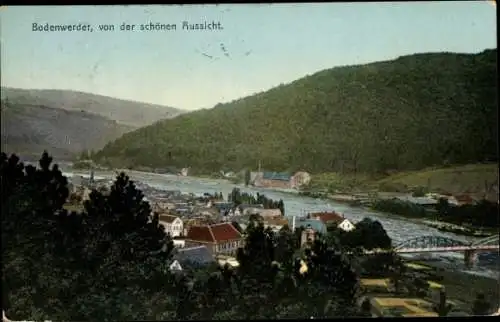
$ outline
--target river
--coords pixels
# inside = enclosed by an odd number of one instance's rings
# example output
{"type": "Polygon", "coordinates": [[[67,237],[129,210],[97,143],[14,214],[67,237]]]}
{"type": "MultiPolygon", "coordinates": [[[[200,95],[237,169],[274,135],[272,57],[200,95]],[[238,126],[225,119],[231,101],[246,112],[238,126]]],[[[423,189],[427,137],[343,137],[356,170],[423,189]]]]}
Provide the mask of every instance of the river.
{"type": "MultiPolygon", "coordinates": [[[[467,242],[472,242],[481,238],[461,236],[453,233],[442,232],[434,228],[398,216],[371,211],[334,202],[330,200],[323,200],[306,197],[291,193],[276,191],[269,189],[243,186],[231,183],[225,180],[185,177],[173,175],[148,173],[127,170],[127,174],[132,180],[144,183],[154,188],[164,190],[180,190],[181,192],[198,194],[222,192],[225,198],[234,188],[239,188],[243,192],[264,194],[271,199],[284,201],[286,216],[299,216],[308,212],[334,210],[342,214],[353,223],[368,217],[380,221],[395,245],[409,239],[422,236],[441,236],[467,242]]],[[[457,269],[465,271],[462,253],[439,253],[431,256],[440,258],[442,263],[457,269]]],[[[480,257],[478,262],[472,272],[483,275],[498,275],[492,269],[496,265],[491,265],[490,260],[486,262],[482,261],[480,257]]],[[[114,179],[115,172],[100,172],[95,172],[95,178],[114,179]]],[[[72,172],[68,169],[66,175],[71,176],[72,172]]],[[[89,173],[80,173],[86,175],[89,173]]]]}

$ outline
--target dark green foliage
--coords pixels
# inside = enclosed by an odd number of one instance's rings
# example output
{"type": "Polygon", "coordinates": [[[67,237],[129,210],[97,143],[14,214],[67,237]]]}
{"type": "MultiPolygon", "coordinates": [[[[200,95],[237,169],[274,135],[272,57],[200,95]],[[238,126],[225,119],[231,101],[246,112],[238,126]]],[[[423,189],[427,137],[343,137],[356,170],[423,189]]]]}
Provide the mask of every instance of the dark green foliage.
{"type": "Polygon", "coordinates": [[[434,311],[441,317],[447,316],[449,314],[453,307],[453,305],[447,302],[447,298],[446,291],[443,289],[440,290],[439,299],[439,304],[434,307],[434,311]]]}
{"type": "Polygon", "coordinates": [[[250,183],[251,178],[251,174],[249,169],[245,169],[244,179],[245,185],[246,186],[248,186],[250,183]]]}
{"type": "MultiPolygon", "coordinates": [[[[190,267],[181,274],[174,274],[167,270],[173,245],[159,224],[157,215],[151,215],[150,207],[132,181],[123,173],[119,175],[107,195],[94,190],[81,213],[69,213],[61,208],[69,197],[66,179],[55,165],[51,168],[51,158],[44,153],[38,170],[31,166],[24,167],[15,156],[1,154],[2,215],[2,304],[9,318],[17,320],[66,320],[87,321],[253,319],[326,317],[363,315],[355,306],[358,293],[358,278],[352,258],[339,254],[340,244],[319,238],[302,257],[308,268],[306,273],[300,273],[301,261],[296,257],[301,229],[293,232],[286,226],[278,234],[253,220],[248,227],[245,247],[238,251],[239,267],[190,267]]],[[[377,224],[366,220],[359,229],[372,229],[374,235],[382,234],[377,224]]]]}
{"type": "Polygon", "coordinates": [[[491,202],[486,200],[482,200],[476,204],[469,204],[458,206],[449,205],[447,201],[442,201],[439,205],[439,217],[442,221],[459,224],[463,223],[467,223],[471,225],[482,227],[487,227],[498,228],[498,217],[499,207],[498,203],[491,202]]]}
{"type": "MultiPolygon", "coordinates": [[[[411,295],[419,297],[423,297],[427,296],[429,288],[428,282],[423,277],[419,276],[415,276],[410,282],[408,285],[409,286],[409,290],[411,295]]],[[[440,300],[442,296],[443,295],[441,295],[440,300]]]]}
{"type": "Polygon", "coordinates": [[[356,224],[356,229],[348,232],[338,228],[334,225],[329,225],[328,230],[330,234],[334,235],[342,246],[350,249],[354,249],[358,247],[369,250],[377,248],[386,249],[391,249],[391,240],[387,233],[379,221],[374,221],[369,218],[365,218],[356,224]]]}
{"type": "Polygon", "coordinates": [[[372,208],[375,210],[401,215],[409,217],[423,218],[428,216],[426,209],[422,206],[414,203],[401,200],[397,199],[379,199],[372,204],[372,208]]]}
{"type": "Polygon", "coordinates": [[[155,318],[151,305],[146,304],[160,292],[169,287],[166,263],[173,245],[159,226],[157,217],[151,218],[149,205],[142,200],[142,195],[124,174],[118,176],[109,196],[104,196],[96,191],[92,193],[83,213],[69,213],[61,208],[68,197],[67,182],[55,164],[51,169],[51,158],[45,153],[40,161],[40,169],[30,166],[24,167],[14,155],[9,158],[2,152],[1,159],[2,197],[2,279],[3,305],[10,319],[39,319],[104,321],[155,318]]]}
{"type": "Polygon", "coordinates": [[[269,198],[262,194],[257,193],[256,195],[250,194],[244,192],[242,193],[239,188],[234,188],[228,195],[228,201],[232,202],[237,206],[242,204],[253,205],[262,205],[266,209],[280,209],[282,214],[284,215],[284,205],[283,200],[275,201],[269,198]]]}
{"type": "Polygon", "coordinates": [[[234,169],[256,169],[260,159],[264,168],[272,171],[297,170],[301,169],[312,173],[323,172],[350,172],[383,173],[392,169],[418,169],[428,166],[498,160],[497,141],[498,134],[497,109],[497,54],[495,49],[477,54],[434,53],[405,56],[395,60],[364,65],[339,67],[324,70],[282,86],[209,109],[186,114],[171,120],[163,120],[152,125],[124,135],[97,153],[97,160],[105,158],[117,165],[188,166],[209,173],[227,167],[234,169]]]}
{"type": "Polygon", "coordinates": [[[363,317],[372,317],[371,310],[371,303],[369,297],[362,302],[361,310],[362,316],[363,317]]]}
{"type": "Polygon", "coordinates": [[[377,200],[372,204],[372,208],[376,210],[400,215],[405,217],[424,218],[430,218],[446,222],[460,225],[465,223],[479,227],[490,227],[494,228],[498,227],[497,215],[499,210],[499,204],[485,200],[482,200],[475,204],[469,204],[458,206],[450,205],[446,199],[441,198],[435,207],[436,213],[428,210],[424,207],[410,202],[395,199],[389,200],[377,200]]]}
{"type": "Polygon", "coordinates": [[[491,304],[487,301],[485,296],[483,293],[479,293],[476,298],[473,304],[472,313],[474,315],[486,315],[490,314],[491,308],[491,304]]]}
{"type": "Polygon", "coordinates": [[[426,193],[428,193],[427,189],[423,187],[416,187],[412,193],[412,196],[415,197],[424,197],[426,193]]]}
{"type": "Polygon", "coordinates": [[[243,233],[243,229],[242,228],[239,224],[238,222],[234,221],[230,223],[241,233],[243,233]]]}

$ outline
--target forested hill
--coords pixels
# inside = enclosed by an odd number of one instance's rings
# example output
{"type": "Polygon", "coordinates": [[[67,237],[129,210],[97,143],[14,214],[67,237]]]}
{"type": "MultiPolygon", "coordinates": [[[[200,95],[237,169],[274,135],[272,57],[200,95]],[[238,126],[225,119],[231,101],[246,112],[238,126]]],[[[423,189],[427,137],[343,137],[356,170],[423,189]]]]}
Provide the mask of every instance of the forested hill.
{"type": "Polygon", "coordinates": [[[322,71],[285,85],[209,109],[187,114],[128,133],[108,145],[96,155],[100,160],[118,166],[189,166],[199,171],[211,171],[226,167],[237,169],[248,167],[255,169],[260,159],[264,168],[270,170],[345,171],[378,172],[388,170],[418,169],[424,166],[497,160],[497,52],[493,49],[476,54],[436,53],[409,55],[394,60],[357,66],[338,67],[322,71]]]}

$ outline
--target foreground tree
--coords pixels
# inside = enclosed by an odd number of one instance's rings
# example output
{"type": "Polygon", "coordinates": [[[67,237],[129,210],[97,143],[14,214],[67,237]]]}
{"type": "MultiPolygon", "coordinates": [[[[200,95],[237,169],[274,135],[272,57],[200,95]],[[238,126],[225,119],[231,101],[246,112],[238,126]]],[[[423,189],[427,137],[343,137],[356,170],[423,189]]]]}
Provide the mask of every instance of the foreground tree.
{"type": "Polygon", "coordinates": [[[23,165],[16,156],[1,155],[2,219],[2,303],[8,317],[17,320],[95,320],[104,321],[127,320],[182,320],[292,318],[351,316],[361,314],[355,308],[358,286],[358,277],[349,258],[339,253],[338,239],[319,239],[303,254],[298,249],[300,229],[294,232],[285,227],[277,234],[257,221],[252,221],[248,227],[245,247],[238,252],[239,268],[215,267],[195,268],[182,275],[171,275],[168,265],[173,245],[140,192],[125,174],[118,175],[112,187],[105,193],[93,190],[80,213],[66,211],[62,207],[68,198],[67,181],[55,165],[50,169],[52,159],[45,152],[38,168],[23,165]]]}
{"type": "Polygon", "coordinates": [[[439,298],[439,302],[438,304],[434,306],[434,310],[440,317],[444,317],[448,315],[451,311],[453,309],[453,305],[447,301],[447,296],[446,291],[442,288],[440,291],[439,298]]]}
{"type": "Polygon", "coordinates": [[[62,208],[68,197],[67,181],[56,165],[50,168],[52,160],[45,152],[39,163],[40,167],[24,166],[14,154],[9,158],[2,152],[1,159],[2,206],[2,303],[10,319],[102,320],[158,318],[152,298],[163,303],[162,313],[168,311],[168,297],[164,293],[172,284],[165,264],[173,245],[159,225],[157,216],[151,217],[149,205],[142,200],[142,195],[123,173],[118,177],[108,196],[93,191],[83,213],[69,213],[62,208]]]}

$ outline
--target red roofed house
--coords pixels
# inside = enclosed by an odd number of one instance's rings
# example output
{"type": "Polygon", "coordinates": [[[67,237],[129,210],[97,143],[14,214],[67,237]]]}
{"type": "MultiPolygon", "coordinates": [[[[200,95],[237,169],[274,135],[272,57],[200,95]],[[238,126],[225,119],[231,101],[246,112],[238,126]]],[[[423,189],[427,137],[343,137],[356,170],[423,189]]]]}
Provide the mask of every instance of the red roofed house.
{"type": "Polygon", "coordinates": [[[339,228],[345,231],[350,231],[356,228],[355,227],[348,219],[347,219],[342,215],[339,214],[335,212],[320,212],[316,213],[310,213],[309,216],[312,219],[314,219],[322,221],[325,225],[328,224],[336,224],[338,228],[339,228]]]}
{"type": "Polygon", "coordinates": [[[230,223],[218,223],[220,224],[197,226],[191,226],[188,231],[186,238],[186,247],[205,245],[213,255],[218,254],[235,254],[238,248],[243,247],[244,243],[244,238],[238,230],[230,223]]]}

